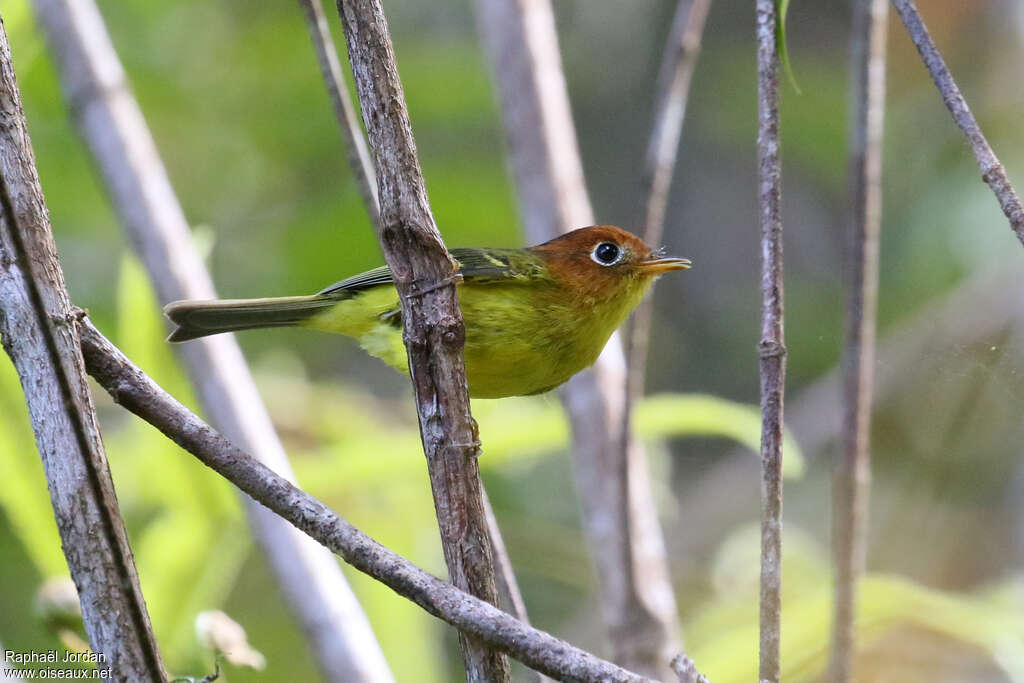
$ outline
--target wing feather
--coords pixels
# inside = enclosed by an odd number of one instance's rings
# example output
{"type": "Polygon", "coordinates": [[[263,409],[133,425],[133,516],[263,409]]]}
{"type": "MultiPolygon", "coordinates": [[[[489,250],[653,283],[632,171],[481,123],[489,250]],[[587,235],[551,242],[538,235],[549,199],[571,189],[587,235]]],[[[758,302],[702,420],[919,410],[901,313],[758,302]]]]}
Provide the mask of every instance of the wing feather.
{"type": "MultiPolygon", "coordinates": [[[[450,251],[459,266],[458,270],[464,281],[484,282],[507,282],[511,280],[527,281],[542,277],[544,273],[543,264],[538,256],[521,249],[501,249],[457,248],[450,251]]],[[[343,298],[347,295],[380,285],[394,283],[392,274],[388,266],[382,266],[340,281],[318,292],[319,295],[343,298]]]]}

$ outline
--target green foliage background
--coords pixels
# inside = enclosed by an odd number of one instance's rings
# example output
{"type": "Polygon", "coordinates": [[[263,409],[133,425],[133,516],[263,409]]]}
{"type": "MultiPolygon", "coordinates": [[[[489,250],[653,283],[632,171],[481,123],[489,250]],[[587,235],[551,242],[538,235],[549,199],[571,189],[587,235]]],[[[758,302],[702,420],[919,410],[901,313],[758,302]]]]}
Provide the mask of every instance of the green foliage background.
{"type": "MultiPolygon", "coordinates": [[[[714,682],[750,680],[755,676],[757,465],[748,449],[758,438],[755,342],[758,322],[753,15],[748,3],[716,2],[693,89],[666,233],[668,250],[694,259],[694,271],[660,282],[649,385],[656,394],[638,409],[638,429],[648,440],[688,651],[714,682]]],[[[222,296],[304,294],[382,261],[349,171],[298,7],[295,3],[105,1],[101,9],[222,296]]],[[[918,322],[921,351],[910,362],[890,363],[883,353],[877,371],[901,387],[880,399],[876,417],[875,490],[868,578],[862,592],[863,680],[1024,680],[1018,575],[1022,544],[1020,499],[1021,309],[990,308],[979,298],[971,311],[990,331],[953,344],[918,322]]],[[[228,680],[316,680],[307,649],[247,529],[232,488],[96,392],[113,472],[158,638],[173,672],[202,677],[213,661],[195,642],[192,620],[200,610],[221,608],[241,623],[269,662],[262,674],[227,666],[228,680]]],[[[303,485],[378,540],[441,576],[444,568],[406,380],[363,358],[346,340],[286,329],[240,337],[303,485]]],[[[1020,265],[1021,253],[906,39],[892,24],[881,309],[883,338],[968,281],[1020,265]]],[[[836,366],[840,344],[846,191],[847,4],[796,3],[789,8],[788,51],[802,96],[787,86],[783,103],[789,365],[792,414],[832,425],[836,406],[800,407],[800,394],[836,366]]],[[[522,244],[514,195],[506,175],[498,113],[468,0],[428,3],[386,2],[433,209],[449,246],[522,244]]],[[[48,52],[25,0],[3,0],[0,9],[9,36],[46,197],[71,294],[123,350],[172,393],[195,406],[144,274],[131,256],[87,153],[71,129],[48,52]]],[[[565,448],[567,428],[556,397],[476,402],[484,446],[483,471],[535,624],[598,652],[606,651],[565,448]]],[[[630,226],[638,208],[638,181],[655,75],[673,3],[556,2],[565,66],[593,202],[600,221],[630,226]]],[[[58,646],[33,613],[33,596],[43,581],[66,572],[17,378],[8,362],[0,361],[0,644],[20,651],[58,646]]],[[[787,448],[787,561],[783,647],[787,680],[817,680],[826,661],[830,590],[827,567],[829,462],[838,447],[833,435],[800,452],[803,434],[796,427],[787,448]]],[[[1013,4],[937,1],[921,9],[1012,178],[1024,179],[1020,94],[1006,84],[1020,64],[1024,16],[1013,4]]],[[[452,681],[460,678],[453,633],[373,581],[348,573],[399,681],[452,681]]]]}

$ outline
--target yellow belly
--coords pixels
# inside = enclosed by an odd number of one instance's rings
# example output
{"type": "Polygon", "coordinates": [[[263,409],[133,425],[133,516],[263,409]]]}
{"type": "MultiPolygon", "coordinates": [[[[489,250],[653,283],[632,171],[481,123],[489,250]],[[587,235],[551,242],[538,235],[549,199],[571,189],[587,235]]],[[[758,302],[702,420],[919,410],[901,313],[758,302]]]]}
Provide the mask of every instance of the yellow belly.
{"type": "MultiPolygon", "coordinates": [[[[562,384],[574,374],[594,362],[610,336],[632,308],[632,302],[623,302],[612,307],[599,306],[581,312],[579,302],[573,302],[574,311],[556,302],[565,298],[535,287],[528,292],[521,284],[490,284],[476,286],[460,285],[458,295],[466,329],[465,360],[470,395],[481,399],[541,393],[562,384]]],[[[357,338],[364,350],[402,372],[408,372],[407,354],[402,339],[397,293],[393,286],[378,286],[359,293],[301,324],[306,327],[357,338]]]]}

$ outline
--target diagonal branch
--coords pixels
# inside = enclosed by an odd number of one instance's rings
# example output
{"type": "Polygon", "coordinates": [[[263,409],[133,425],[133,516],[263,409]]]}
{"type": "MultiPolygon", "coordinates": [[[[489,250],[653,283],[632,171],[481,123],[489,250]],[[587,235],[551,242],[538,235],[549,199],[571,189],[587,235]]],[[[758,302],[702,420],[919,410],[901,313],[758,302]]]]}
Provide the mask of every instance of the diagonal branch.
{"type": "MultiPolygon", "coordinates": [[[[599,580],[601,604],[616,662],[660,679],[672,675],[667,666],[677,647],[678,622],[662,534],[650,489],[647,462],[640,444],[633,442],[624,454],[621,433],[626,367],[617,335],[612,338],[594,367],[576,375],[560,393],[572,426],[572,454],[577,491],[581,501],[583,524],[599,580]]],[[[562,69],[551,6],[548,0],[477,0],[477,9],[482,41],[495,73],[511,169],[516,180],[524,225],[531,242],[545,241],[565,231],[595,222],[587,193],[562,69]]]]}
{"type": "Polygon", "coordinates": [[[854,628],[857,585],[865,564],[868,503],[870,480],[870,421],[873,392],[882,190],[882,147],[885,95],[886,44],[888,9],[887,0],[856,0],[854,4],[851,59],[853,74],[850,185],[851,202],[853,207],[845,341],[843,356],[843,455],[836,468],[833,492],[833,542],[836,577],[835,610],[830,675],[832,683],[845,683],[851,679],[855,645],[854,628]]]}
{"type": "Polygon", "coordinates": [[[79,594],[84,624],[94,651],[104,656],[98,668],[123,680],[165,681],[166,676],[145,605],[124,524],[120,514],[88,386],[78,336],[55,247],[22,108],[6,34],[0,20],[0,291],[0,340],[17,369],[25,394],[68,566],[79,594]]]}
{"type": "Polygon", "coordinates": [[[918,50],[956,124],[964,135],[974,155],[984,180],[992,190],[1018,239],[1024,244],[1024,207],[1009,180],[1005,170],[986,139],[922,20],[912,0],[892,0],[892,4],[899,14],[911,38],[918,50]]]}
{"type": "MultiPolygon", "coordinates": [[[[711,0],[679,0],[660,68],[653,126],[647,148],[640,186],[643,203],[639,225],[645,242],[656,247],[662,240],[670,187],[675,167],[692,77],[695,68],[711,0]]],[[[644,392],[644,379],[653,309],[653,297],[648,297],[636,308],[626,335],[627,381],[626,426],[624,431],[628,431],[628,415],[632,405],[644,392]]]]}
{"type": "Polygon", "coordinates": [[[762,265],[761,275],[762,319],[759,347],[762,421],[761,448],[762,470],[761,495],[762,503],[760,629],[760,682],[778,683],[780,671],[782,512],[782,435],[786,349],[784,343],[783,308],[783,265],[781,203],[781,169],[779,123],[779,58],[776,39],[777,14],[775,0],[757,0],[758,120],[759,193],[762,265]]]}
{"type": "MultiPolygon", "coordinates": [[[[140,109],[126,82],[125,75],[96,5],[90,0],[35,0],[37,13],[50,41],[72,117],[90,149],[112,197],[113,203],[161,301],[214,298],[214,286],[191,239],[190,229],[140,109]]],[[[321,671],[329,681],[387,682],[393,679],[366,618],[333,557],[272,514],[244,499],[251,528],[266,554],[290,606],[307,635],[321,671]]],[[[264,463],[288,478],[295,477],[237,343],[230,335],[195,341],[182,348],[185,363],[209,420],[264,463]]]]}
{"type": "MultiPolygon", "coordinates": [[[[376,159],[381,221],[378,236],[400,296],[405,339],[423,441],[446,562],[453,585],[494,605],[498,602],[477,459],[480,445],[475,421],[471,417],[462,352],[465,332],[456,297],[455,272],[430,209],[386,20],[379,0],[337,0],[368,137],[376,159]]],[[[464,633],[460,637],[468,681],[507,681],[509,674],[507,658],[464,633]]]]}
{"type": "Polygon", "coordinates": [[[550,635],[526,625],[488,603],[467,594],[433,576],[377,543],[323,504],[279,476],[224,438],[164,391],[100,334],[88,319],[82,318],[82,348],[90,374],[124,407],[142,418],[249,495],[343,558],[348,564],[385,584],[404,597],[476,639],[507,652],[530,667],[563,681],[641,683],[650,682],[550,635]]]}
{"type": "Polygon", "coordinates": [[[379,205],[376,181],[376,172],[360,126],[357,113],[349,92],[325,14],[321,0],[299,0],[303,10],[310,35],[325,84],[331,100],[336,119],[346,143],[345,147],[350,167],[356,178],[361,197],[372,223],[380,230],[379,205]]]}

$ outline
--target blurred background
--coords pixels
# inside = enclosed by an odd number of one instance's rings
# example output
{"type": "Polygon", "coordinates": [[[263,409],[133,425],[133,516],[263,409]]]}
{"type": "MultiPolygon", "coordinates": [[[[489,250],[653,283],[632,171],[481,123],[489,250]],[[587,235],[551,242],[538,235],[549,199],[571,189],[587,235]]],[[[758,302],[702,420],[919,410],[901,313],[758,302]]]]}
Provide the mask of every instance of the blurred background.
{"type": "MultiPolygon", "coordinates": [[[[890,18],[878,363],[868,570],[862,592],[858,670],[863,681],[1024,681],[1024,469],[1021,461],[1024,432],[1024,256],[898,20],[890,18]]],[[[101,0],[101,9],[222,297],[307,294],[383,261],[350,172],[298,5],[290,2],[101,0]]],[[[831,463],[838,451],[839,395],[834,370],[840,353],[847,202],[848,2],[792,3],[788,24],[791,60],[802,95],[784,83],[782,112],[788,377],[787,420],[804,459],[787,481],[782,672],[787,681],[818,680],[827,661],[831,590],[828,571],[831,463]]],[[[714,2],[693,84],[666,229],[668,252],[693,259],[694,270],[659,282],[648,386],[652,394],[704,394],[752,405],[758,402],[756,346],[759,322],[754,24],[752,3],[714,2]]],[[[306,645],[249,535],[232,488],[97,392],[111,466],[158,637],[172,673],[201,677],[213,669],[213,656],[196,642],[194,619],[199,611],[221,608],[247,629],[250,643],[267,657],[264,672],[226,664],[227,681],[318,680],[306,645]]],[[[408,382],[345,340],[302,330],[243,333],[240,338],[303,485],[371,536],[440,576],[445,573],[408,382]]],[[[753,453],[732,440],[688,437],[652,406],[646,435],[679,603],[685,648],[712,681],[749,681],[756,677],[758,464],[753,453]]],[[[517,246],[524,243],[505,163],[495,98],[469,0],[385,2],[434,213],[449,246],[517,246]]],[[[174,394],[195,405],[142,270],[132,257],[85,149],[72,130],[44,42],[26,0],[1,1],[43,186],[71,296],[124,351],[174,394]]],[[[475,403],[485,450],[480,463],[534,624],[599,653],[608,653],[594,591],[594,573],[581,535],[559,401],[548,396],[475,403]]],[[[599,221],[630,227],[638,217],[640,172],[658,66],[675,3],[556,0],[561,49],[592,201],[599,221]]],[[[17,378],[5,358],[0,370],[0,644],[18,651],[59,647],[35,597],[47,580],[67,574],[17,378]]],[[[1011,179],[1024,185],[1024,5],[1013,0],[928,0],[919,9],[1011,179]]],[[[441,682],[461,679],[455,632],[371,580],[347,570],[398,681],[441,682]]],[[[337,14],[327,8],[340,45],[337,14]]]]}

